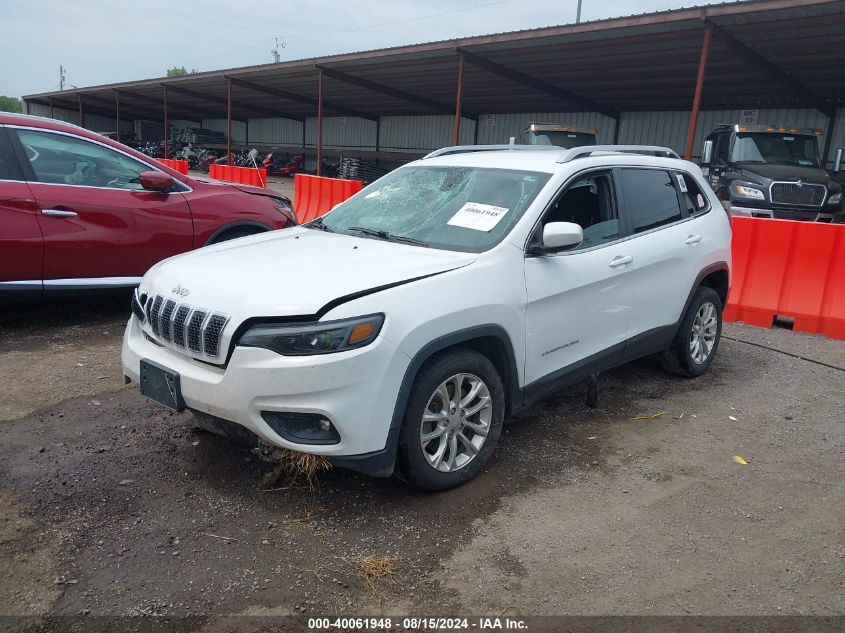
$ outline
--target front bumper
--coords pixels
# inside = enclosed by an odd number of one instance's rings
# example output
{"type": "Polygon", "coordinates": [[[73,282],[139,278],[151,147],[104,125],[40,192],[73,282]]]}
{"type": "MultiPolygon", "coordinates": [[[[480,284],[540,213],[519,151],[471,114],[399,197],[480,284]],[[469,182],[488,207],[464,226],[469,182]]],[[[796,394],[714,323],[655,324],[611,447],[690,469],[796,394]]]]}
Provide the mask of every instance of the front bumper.
{"type": "Polygon", "coordinates": [[[382,336],[366,347],[339,353],[310,356],[283,356],[266,349],[236,347],[226,368],[207,364],[154,343],[145,336],[137,320],[133,316],[128,323],[123,342],[122,359],[124,374],[137,384],[141,359],[151,360],[179,374],[182,393],[186,406],[242,425],[272,445],[336,459],[339,466],[358,462],[373,454],[385,462],[385,450],[390,448],[390,428],[400,384],[410,360],[407,355],[382,336]],[[328,418],[340,434],[340,442],[328,445],[301,444],[288,441],[276,433],[261,416],[262,411],[317,414],[328,418]]]}
{"type": "Polygon", "coordinates": [[[810,210],[800,209],[770,209],[730,205],[730,215],[750,217],[780,219],[814,222],[824,222],[828,223],[832,222],[841,221],[843,215],[839,209],[829,209],[819,208],[810,210]]]}

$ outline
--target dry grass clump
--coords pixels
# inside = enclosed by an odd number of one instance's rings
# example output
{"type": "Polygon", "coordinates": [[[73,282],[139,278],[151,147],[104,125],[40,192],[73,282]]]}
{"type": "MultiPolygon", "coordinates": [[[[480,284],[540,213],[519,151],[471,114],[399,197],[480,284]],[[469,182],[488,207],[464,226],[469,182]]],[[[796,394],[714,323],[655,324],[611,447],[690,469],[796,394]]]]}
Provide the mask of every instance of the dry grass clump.
{"type": "Polygon", "coordinates": [[[264,476],[261,483],[261,487],[266,490],[289,488],[295,486],[303,476],[310,490],[314,490],[318,488],[317,476],[319,472],[326,471],[332,468],[330,463],[325,457],[281,448],[277,448],[273,453],[273,460],[277,462],[275,468],[264,476]]]}
{"type": "Polygon", "coordinates": [[[396,560],[389,556],[379,556],[370,555],[360,558],[357,562],[357,567],[358,573],[369,589],[373,590],[377,582],[381,579],[393,574],[396,560]]]}

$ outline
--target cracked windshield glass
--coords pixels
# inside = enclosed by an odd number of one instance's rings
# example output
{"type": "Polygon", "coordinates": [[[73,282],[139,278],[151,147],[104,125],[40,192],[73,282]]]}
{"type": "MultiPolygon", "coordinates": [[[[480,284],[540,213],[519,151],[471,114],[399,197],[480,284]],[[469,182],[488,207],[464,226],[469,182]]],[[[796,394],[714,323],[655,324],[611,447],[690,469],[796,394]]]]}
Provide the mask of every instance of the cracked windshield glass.
{"type": "Polygon", "coordinates": [[[386,176],[342,204],[314,224],[315,228],[349,234],[452,250],[480,252],[491,247],[504,237],[550,178],[550,174],[513,170],[460,167],[425,166],[399,169],[386,176]]]}

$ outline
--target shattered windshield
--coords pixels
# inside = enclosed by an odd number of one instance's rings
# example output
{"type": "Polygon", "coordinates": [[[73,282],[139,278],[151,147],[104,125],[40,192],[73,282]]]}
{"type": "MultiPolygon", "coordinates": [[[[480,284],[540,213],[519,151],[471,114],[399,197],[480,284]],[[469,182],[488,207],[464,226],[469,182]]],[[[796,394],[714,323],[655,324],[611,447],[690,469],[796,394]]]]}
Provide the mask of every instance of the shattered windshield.
{"type": "Polygon", "coordinates": [[[738,134],[734,145],[732,158],[734,162],[746,162],[780,164],[797,165],[813,167],[819,167],[818,143],[816,137],[803,135],[789,134],[757,133],[738,134]]]}
{"type": "Polygon", "coordinates": [[[499,169],[463,167],[411,166],[395,170],[343,203],[311,226],[324,230],[444,249],[477,252],[488,249],[504,237],[550,178],[551,174],[535,172],[499,169]]]}

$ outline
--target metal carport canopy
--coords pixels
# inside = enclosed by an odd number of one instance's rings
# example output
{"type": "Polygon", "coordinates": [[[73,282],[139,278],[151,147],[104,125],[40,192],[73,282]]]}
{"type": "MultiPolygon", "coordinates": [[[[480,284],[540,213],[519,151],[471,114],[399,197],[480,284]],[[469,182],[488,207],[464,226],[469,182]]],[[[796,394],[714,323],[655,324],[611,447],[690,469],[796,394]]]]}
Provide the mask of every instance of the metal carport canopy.
{"type": "Polygon", "coordinates": [[[845,0],[760,0],[720,4],[550,27],[200,73],[176,78],[160,78],[24,96],[25,102],[77,109],[80,96],[85,112],[114,116],[117,92],[122,118],[162,120],[163,86],[167,85],[168,116],[173,119],[227,118],[227,89],[231,78],[232,119],[286,117],[301,120],[317,114],[319,74],[323,72],[323,109],[325,114],[368,117],[455,113],[459,60],[463,53],[461,113],[472,118],[477,113],[596,111],[612,116],[631,110],[689,110],[692,103],[704,35],[709,26],[712,35],[701,102],[702,109],[759,107],[813,107],[830,114],[845,98],[845,0]]]}

